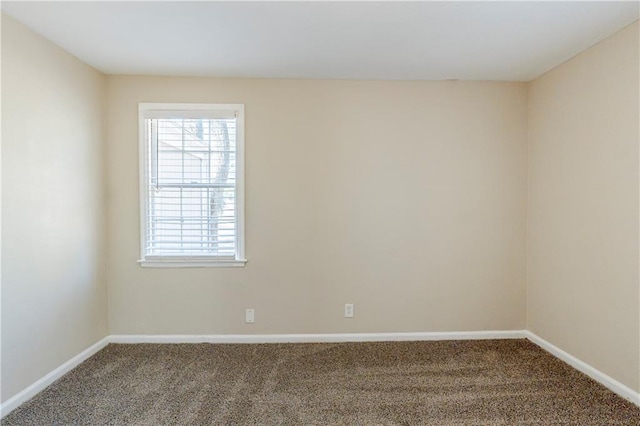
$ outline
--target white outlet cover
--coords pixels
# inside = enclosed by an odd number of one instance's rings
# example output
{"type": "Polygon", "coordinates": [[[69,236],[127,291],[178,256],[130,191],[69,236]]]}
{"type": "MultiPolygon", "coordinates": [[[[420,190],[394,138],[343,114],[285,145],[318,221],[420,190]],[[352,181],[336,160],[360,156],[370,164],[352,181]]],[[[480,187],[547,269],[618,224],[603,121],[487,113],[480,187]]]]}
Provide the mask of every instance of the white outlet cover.
{"type": "Polygon", "coordinates": [[[246,309],[245,314],[245,323],[254,323],[255,321],[255,310],[253,309],[246,309]]]}
{"type": "Polygon", "coordinates": [[[354,316],[354,304],[345,304],[344,315],[347,318],[353,318],[354,316]]]}

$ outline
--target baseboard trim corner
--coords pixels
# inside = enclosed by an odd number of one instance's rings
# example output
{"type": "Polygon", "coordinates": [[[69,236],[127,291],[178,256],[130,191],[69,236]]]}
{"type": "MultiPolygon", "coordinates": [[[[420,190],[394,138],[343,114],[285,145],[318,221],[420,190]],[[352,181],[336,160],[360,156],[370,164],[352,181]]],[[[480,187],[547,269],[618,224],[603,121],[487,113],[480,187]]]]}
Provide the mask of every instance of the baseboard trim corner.
{"type": "Polygon", "coordinates": [[[443,332],[410,332],[388,333],[338,333],[316,334],[263,334],[241,335],[234,334],[210,335],[111,335],[109,341],[113,343],[128,344],[151,343],[177,344],[182,343],[309,343],[369,342],[384,341],[425,341],[448,340],[477,340],[500,339],[512,339],[525,338],[524,330],[498,330],[493,331],[443,332]]]}
{"type": "Polygon", "coordinates": [[[621,397],[631,402],[640,407],[640,393],[635,391],[599,370],[556,346],[530,331],[526,330],[523,335],[533,343],[540,347],[584,374],[603,385],[621,397]]]}
{"type": "Polygon", "coordinates": [[[67,361],[10,398],[0,405],[0,418],[4,417],[24,403],[32,398],[47,387],[83,362],[90,357],[105,347],[110,342],[109,335],[84,350],[80,353],[67,361]]]}

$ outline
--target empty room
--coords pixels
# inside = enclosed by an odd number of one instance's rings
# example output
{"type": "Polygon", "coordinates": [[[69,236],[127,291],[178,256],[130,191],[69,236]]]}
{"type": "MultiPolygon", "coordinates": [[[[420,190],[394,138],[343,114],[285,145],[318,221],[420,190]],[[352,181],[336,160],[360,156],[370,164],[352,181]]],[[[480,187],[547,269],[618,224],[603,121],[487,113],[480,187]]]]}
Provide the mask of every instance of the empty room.
{"type": "Polygon", "coordinates": [[[1,305],[0,412],[2,425],[640,425],[640,5],[637,1],[390,2],[6,1],[1,2],[1,305]]]}

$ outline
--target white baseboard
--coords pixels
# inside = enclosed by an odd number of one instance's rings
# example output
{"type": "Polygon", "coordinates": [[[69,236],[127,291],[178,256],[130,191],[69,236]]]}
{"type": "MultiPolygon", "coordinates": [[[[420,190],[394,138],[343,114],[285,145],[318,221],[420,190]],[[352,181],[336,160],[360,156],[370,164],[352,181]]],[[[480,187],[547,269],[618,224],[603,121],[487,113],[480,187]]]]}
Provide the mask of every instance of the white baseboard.
{"type": "Polygon", "coordinates": [[[105,337],[55,369],[0,405],[0,418],[5,416],[25,402],[32,398],[51,384],[106,346],[109,342],[109,338],[105,337]]]}
{"type": "Polygon", "coordinates": [[[399,341],[426,341],[449,340],[476,340],[499,339],[512,339],[525,338],[524,330],[506,331],[494,331],[444,332],[420,332],[386,333],[306,334],[279,334],[225,335],[113,335],[108,339],[112,343],[132,344],[141,343],[164,343],[168,344],[187,343],[323,343],[356,342],[399,341]]]}
{"type": "Polygon", "coordinates": [[[637,392],[590,365],[573,356],[537,335],[530,331],[526,330],[524,334],[526,338],[548,352],[606,387],[623,398],[630,401],[640,407],[640,393],[637,392]]]}

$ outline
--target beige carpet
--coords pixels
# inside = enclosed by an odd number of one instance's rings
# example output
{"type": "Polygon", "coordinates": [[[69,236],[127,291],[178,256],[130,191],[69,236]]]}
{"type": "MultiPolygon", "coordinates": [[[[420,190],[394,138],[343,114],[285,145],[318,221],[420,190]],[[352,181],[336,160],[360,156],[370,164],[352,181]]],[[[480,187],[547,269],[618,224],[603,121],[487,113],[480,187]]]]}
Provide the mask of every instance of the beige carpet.
{"type": "Polygon", "coordinates": [[[1,425],[276,425],[503,425],[525,424],[540,425],[640,425],[640,410],[526,340],[313,344],[225,345],[110,345],[4,419],[1,425]]]}

